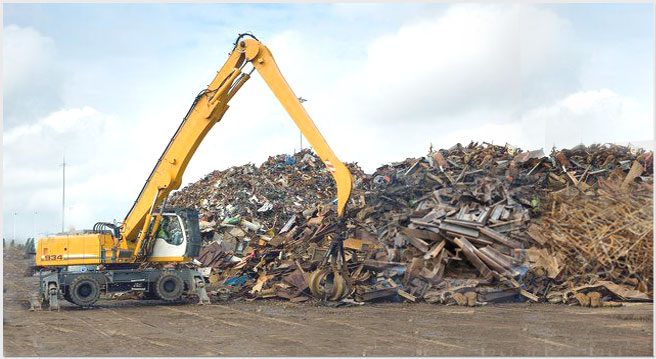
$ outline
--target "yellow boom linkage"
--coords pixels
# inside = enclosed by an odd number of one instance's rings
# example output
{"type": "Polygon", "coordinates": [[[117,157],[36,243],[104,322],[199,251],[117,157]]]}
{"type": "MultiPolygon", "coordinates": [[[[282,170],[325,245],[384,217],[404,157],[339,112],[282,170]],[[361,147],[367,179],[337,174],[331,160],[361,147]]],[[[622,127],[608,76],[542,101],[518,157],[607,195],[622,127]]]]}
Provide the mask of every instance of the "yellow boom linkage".
{"type": "Polygon", "coordinates": [[[335,155],[282,75],[269,49],[254,38],[240,39],[225,64],[208,87],[197,99],[194,105],[166,149],[131,210],[126,217],[122,229],[122,237],[132,242],[136,241],[134,248],[135,257],[141,251],[144,238],[149,234],[147,228],[153,218],[152,210],[160,205],[172,190],[179,188],[182,176],[190,159],[207,133],[223,116],[227,110],[229,101],[251,76],[241,70],[250,62],[259,73],[335,178],[338,193],[337,215],[341,217],[351,193],[352,179],[349,170],[335,155]]]}
{"type": "Polygon", "coordinates": [[[352,179],[349,170],[335,155],[282,75],[269,49],[251,35],[241,34],[226,62],[206,89],[199,94],[154,168],[120,228],[114,228],[113,236],[105,232],[89,234],[57,236],[39,239],[36,258],[37,266],[57,266],[110,263],[137,263],[149,261],[166,262],[186,262],[193,259],[182,255],[153,258],[149,257],[159,227],[163,217],[158,208],[163,207],[170,192],[180,187],[183,174],[191,158],[209,130],[220,121],[227,110],[229,102],[249,78],[252,71],[257,70],[329,170],[336,181],[337,193],[337,215],[342,218],[352,187],[352,179]],[[254,67],[247,73],[243,71],[248,63],[254,67]]]}

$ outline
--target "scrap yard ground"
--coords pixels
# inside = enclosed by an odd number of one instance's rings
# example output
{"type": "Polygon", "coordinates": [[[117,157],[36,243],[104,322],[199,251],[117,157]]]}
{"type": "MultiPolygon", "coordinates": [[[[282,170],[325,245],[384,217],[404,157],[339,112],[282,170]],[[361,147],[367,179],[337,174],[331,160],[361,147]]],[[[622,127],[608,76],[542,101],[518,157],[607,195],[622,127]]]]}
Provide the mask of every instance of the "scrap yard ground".
{"type": "Polygon", "coordinates": [[[102,301],[94,308],[82,309],[64,302],[60,312],[28,312],[27,296],[36,289],[37,279],[22,277],[31,259],[25,259],[18,250],[7,248],[4,255],[4,321],[4,356],[187,356],[194,355],[265,356],[332,355],[336,356],[479,355],[533,355],[648,356],[653,354],[652,303],[629,303],[619,308],[584,308],[576,306],[539,304],[498,304],[471,308],[445,305],[387,303],[345,308],[331,308],[309,304],[294,304],[278,301],[236,302],[210,306],[184,305],[163,305],[156,301],[102,301]]]}

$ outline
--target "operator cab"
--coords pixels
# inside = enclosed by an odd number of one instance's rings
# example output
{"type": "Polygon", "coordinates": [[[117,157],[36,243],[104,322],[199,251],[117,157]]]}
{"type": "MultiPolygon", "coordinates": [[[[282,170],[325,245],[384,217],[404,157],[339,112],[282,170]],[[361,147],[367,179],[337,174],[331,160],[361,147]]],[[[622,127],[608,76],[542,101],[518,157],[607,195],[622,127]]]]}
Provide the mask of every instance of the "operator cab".
{"type": "Polygon", "coordinates": [[[165,213],[162,220],[157,234],[157,238],[163,240],[169,244],[177,246],[183,243],[185,239],[184,228],[185,227],[180,217],[174,214],[170,213],[165,213]]]}
{"type": "Polygon", "coordinates": [[[188,208],[184,209],[173,209],[169,208],[164,210],[162,214],[162,219],[156,232],[155,242],[150,256],[151,260],[159,261],[168,260],[181,257],[192,258],[197,257],[199,253],[201,243],[201,239],[198,221],[198,212],[193,209],[188,208]]]}

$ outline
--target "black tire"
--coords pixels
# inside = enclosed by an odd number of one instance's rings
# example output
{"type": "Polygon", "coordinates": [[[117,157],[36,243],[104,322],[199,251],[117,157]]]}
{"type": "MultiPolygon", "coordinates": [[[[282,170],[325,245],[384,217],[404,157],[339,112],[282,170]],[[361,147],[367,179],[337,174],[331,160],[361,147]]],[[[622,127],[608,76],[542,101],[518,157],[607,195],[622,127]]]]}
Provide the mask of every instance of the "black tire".
{"type": "Polygon", "coordinates": [[[63,291],[63,298],[67,301],[71,303],[73,303],[72,299],[69,293],[70,287],[70,286],[66,288],[63,291]]]}
{"type": "Polygon", "coordinates": [[[176,301],[180,299],[183,293],[184,289],[184,282],[177,274],[173,273],[169,273],[163,272],[156,281],[154,288],[158,298],[166,301],[171,302],[176,301]]]}
{"type": "Polygon", "coordinates": [[[148,291],[144,292],[143,300],[158,300],[160,299],[156,293],[155,294],[154,288],[151,287],[148,291]]]}
{"type": "Polygon", "coordinates": [[[82,307],[92,306],[99,298],[101,290],[100,285],[96,279],[87,275],[81,275],[73,280],[66,293],[69,298],[65,298],[72,303],[82,307]]]}

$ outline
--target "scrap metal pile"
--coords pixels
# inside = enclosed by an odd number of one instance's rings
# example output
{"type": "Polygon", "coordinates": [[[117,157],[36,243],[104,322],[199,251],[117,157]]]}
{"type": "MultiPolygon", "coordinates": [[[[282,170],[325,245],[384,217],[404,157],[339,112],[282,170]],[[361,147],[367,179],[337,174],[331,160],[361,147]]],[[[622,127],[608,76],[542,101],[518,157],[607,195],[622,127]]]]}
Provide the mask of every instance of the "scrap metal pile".
{"type": "Polygon", "coordinates": [[[467,146],[457,145],[447,150],[429,151],[429,155],[383,166],[371,175],[364,174],[354,163],[348,166],[354,176],[354,188],[346,217],[345,259],[349,274],[343,281],[329,269],[311,278],[309,274],[318,267],[337,229],[334,212],[334,182],[319,160],[311,151],[272,157],[259,167],[248,165],[215,172],[174,194],[170,200],[174,206],[193,206],[201,211],[201,230],[208,241],[198,260],[216,300],[277,297],[301,302],[313,296],[342,303],[381,300],[475,305],[490,302],[529,300],[600,305],[611,300],[648,300],[652,294],[652,211],[653,153],[614,145],[578,147],[545,155],[541,150],[526,152],[507,146],[472,143],[467,146]]]}
{"type": "MultiPolygon", "coordinates": [[[[537,221],[532,231],[534,238],[548,245],[554,253],[558,253],[564,257],[563,270],[563,277],[569,279],[562,289],[566,290],[574,285],[586,286],[590,283],[600,283],[606,280],[606,287],[613,287],[613,283],[623,284],[639,290],[634,296],[641,297],[641,293],[647,293],[649,297],[653,297],[653,182],[652,152],[639,154],[633,161],[624,160],[614,169],[609,168],[606,175],[599,179],[593,188],[581,180],[574,185],[551,193],[545,205],[547,213],[537,221]]],[[[554,292],[550,299],[557,302],[559,292],[554,292]]],[[[625,292],[621,297],[630,297],[625,292]]]]}
{"type": "MultiPolygon", "coordinates": [[[[206,221],[210,223],[213,229],[219,221],[223,224],[236,224],[248,218],[255,220],[248,228],[267,229],[278,228],[295,213],[311,210],[319,203],[332,201],[334,197],[334,181],[318,157],[308,149],[289,155],[270,156],[260,167],[250,164],[230,168],[224,171],[214,171],[199,181],[171,195],[170,203],[183,207],[193,207],[200,210],[206,221]]],[[[348,165],[356,183],[365,176],[363,171],[355,164],[348,165]]],[[[203,227],[207,232],[210,227],[203,227]]]]}

